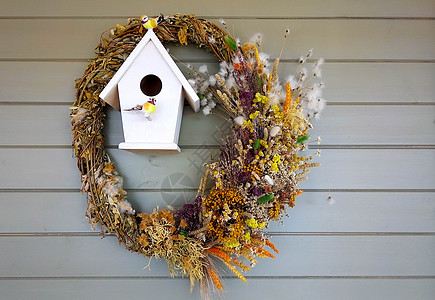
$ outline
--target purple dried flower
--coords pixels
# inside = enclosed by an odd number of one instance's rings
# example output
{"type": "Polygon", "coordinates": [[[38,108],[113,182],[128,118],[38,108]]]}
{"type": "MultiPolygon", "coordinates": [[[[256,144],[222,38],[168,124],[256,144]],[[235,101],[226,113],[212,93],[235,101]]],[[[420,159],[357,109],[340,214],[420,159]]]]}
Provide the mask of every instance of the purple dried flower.
{"type": "Polygon", "coordinates": [[[181,221],[181,219],[183,219],[187,225],[185,229],[186,231],[190,231],[199,229],[202,226],[199,222],[199,216],[201,209],[202,200],[201,196],[197,196],[193,204],[189,203],[188,204],[184,204],[182,208],[174,212],[174,217],[181,221]]]}
{"type": "Polygon", "coordinates": [[[237,180],[238,178],[239,183],[246,183],[250,178],[250,173],[248,172],[240,172],[238,175],[237,180]]]}
{"type": "Polygon", "coordinates": [[[257,187],[254,187],[251,192],[253,192],[251,193],[255,196],[261,196],[263,194],[261,190],[257,187]]]}
{"type": "Polygon", "coordinates": [[[245,161],[250,163],[254,158],[254,156],[252,152],[250,151],[249,150],[246,154],[245,159],[245,161]]]}
{"type": "Polygon", "coordinates": [[[239,98],[244,106],[249,106],[249,108],[252,104],[252,100],[254,97],[254,93],[250,91],[244,91],[240,93],[239,98]]]}

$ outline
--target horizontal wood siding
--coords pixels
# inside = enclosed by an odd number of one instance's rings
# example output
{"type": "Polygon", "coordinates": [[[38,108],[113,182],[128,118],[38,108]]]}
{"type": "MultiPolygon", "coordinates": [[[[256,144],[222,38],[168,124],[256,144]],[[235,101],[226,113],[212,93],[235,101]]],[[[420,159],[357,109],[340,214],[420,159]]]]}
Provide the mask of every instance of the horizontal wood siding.
{"type": "MultiPolygon", "coordinates": [[[[80,193],[80,177],[71,147],[70,107],[75,98],[74,80],[82,75],[102,32],[131,17],[146,14],[192,13],[217,23],[224,17],[231,32],[244,41],[258,31],[264,34],[262,50],[275,58],[280,50],[284,29],[291,28],[278,72],[284,78],[297,68],[296,59],[314,47],[314,58],[326,58],[323,75],[326,84],[325,97],[329,103],[319,120],[314,121],[308,153],[322,152],[314,158],[323,165],[309,173],[309,180],[302,183],[305,193],[298,197],[296,204],[280,222],[271,224],[267,230],[280,252],[275,259],[263,259],[246,275],[249,282],[245,284],[224,270],[224,299],[434,299],[435,289],[435,1],[382,0],[270,1],[266,4],[260,1],[171,1],[94,1],[16,0],[0,2],[0,204],[0,299],[200,299],[197,286],[190,295],[188,280],[178,277],[170,278],[165,261],[152,260],[148,269],[148,259],[124,250],[111,235],[101,238],[99,231],[93,231],[85,218],[86,196],[80,193]],[[321,136],[322,143],[317,146],[316,137],[321,136]],[[336,202],[328,205],[328,196],[336,202]]],[[[123,139],[119,113],[108,108],[105,126],[106,148],[124,179],[129,199],[137,211],[150,211],[157,206],[181,206],[193,198],[203,170],[200,166],[218,153],[219,140],[229,129],[219,116],[194,114],[187,105],[184,110],[180,138],[181,154],[142,154],[118,150],[117,146],[123,139]],[[183,184],[169,184],[169,178],[183,179],[183,184]]],[[[196,67],[206,62],[211,70],[217,70],[217,64],[212,55],[201,50],[169,45],[170,53],[181,60],[180,67],[188,63],[196,67]]]]}

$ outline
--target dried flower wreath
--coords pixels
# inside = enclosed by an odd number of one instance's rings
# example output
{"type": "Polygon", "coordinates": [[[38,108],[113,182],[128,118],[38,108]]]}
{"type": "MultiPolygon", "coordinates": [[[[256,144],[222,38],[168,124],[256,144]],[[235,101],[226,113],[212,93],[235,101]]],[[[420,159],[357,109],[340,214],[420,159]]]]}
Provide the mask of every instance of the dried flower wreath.
{"type": "MultiPolygon", "coordinates": [[[[268,56],[258,51],[262,36],[257,34],[248,42],[242,45],[226,31],[214,24],[191,15],[178,14],[158,19],[162,22],[154,30],[160,40],[167,43],[192,44],[214,53],[220,62],[220,72],[215,75],[209,75],[206,65],[200,68],[189,82],[200,96],[204,114],[209,114],[218,101],[217,109],[224,109],[232,123],[232,131],[222,144],[219,159],[206,165],[206,173],[200,183],[196,199],[177,210],[169,209],[155,210],[150,213],[136,213],[127,200],[122,178],[116,171],[104,147],[103,124],[105,117],[105,103],[99,98],[99,94],[146,32],[139,19],[129,19],[128,26],[119,25],[102,35],[100,43],[96,49],[96,56],[87,67],[82,78],[76,81],[77,92],[71,115],[74,148],[82,178],[82,192],[88,193],[88,206],[86,215],[92,225],[99,224],[103,233],[114,234],[128,250],[150,257],[163,258],[167,261],[171,275],[180,273],[189,277],[192,288],[197,280],[205,297],[210,285],[222,290],[222,283],[212,260],[222,262],[241,280],[246,281],[242,273],[257,263],[257,257],[275,257],[268,249],[279,252],[266,236],[264,230],[272,220],[278,220],[285,212],[286,208],[295,206],[295,197],[302,193],[298,183],[304,179],[310,168],[319,164],[310,162],[313,157],[300,155],[300,150],[306,149],[307,132],[311,127],[310,118],[318,116],[325,103],[320,94],[324,84],[311,79],[320,76],[321,59],[315,62],[309,72],[304,66],[312,51],[299,59],[300,65],[294,76],[290,76],[283,87],[279,81],[277,71],[280,57],[275,60],[271,72],[268,68],[268,56]],[[213,182],[211,190],[205,190],[209,178],[213,182]]],[[[290,32],[286,30],[284,40],[290,32]]]]}

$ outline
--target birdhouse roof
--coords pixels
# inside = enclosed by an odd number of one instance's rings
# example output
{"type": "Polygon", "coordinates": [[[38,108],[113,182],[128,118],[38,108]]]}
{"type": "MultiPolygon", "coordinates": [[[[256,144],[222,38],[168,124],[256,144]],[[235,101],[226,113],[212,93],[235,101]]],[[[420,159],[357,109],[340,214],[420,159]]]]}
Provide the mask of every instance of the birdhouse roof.
{"type": "Polygon", "coordinates": [[[163,45],[152,30],[151,28],[145,35],[121,66],[106,86],[99,95],[102,99],[116,109],[120,110],[118,87],[119,82],[134,62],[136,58],[140,55],[142,51],[149,43],[153,43],[176,77],[180,82],[183,88],[187,101],[195,112],[199,111],[200,105],[200,101],[198,96],[186,79],[163,45]]]}

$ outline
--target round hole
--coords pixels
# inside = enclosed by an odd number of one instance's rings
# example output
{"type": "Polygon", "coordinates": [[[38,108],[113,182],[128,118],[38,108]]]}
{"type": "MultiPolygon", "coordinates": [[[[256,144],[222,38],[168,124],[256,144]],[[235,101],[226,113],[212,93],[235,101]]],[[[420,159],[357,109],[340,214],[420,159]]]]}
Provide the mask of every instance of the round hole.
{"type": "Polygon", "coordinates": [[[151,96],[149,97],[155,96],[160,93],[160,92],[162,88],[162,82],[158,76],[152,74],[144,76],[140,83],[140,88],[143,93],[147,96],[151,96]]]}

